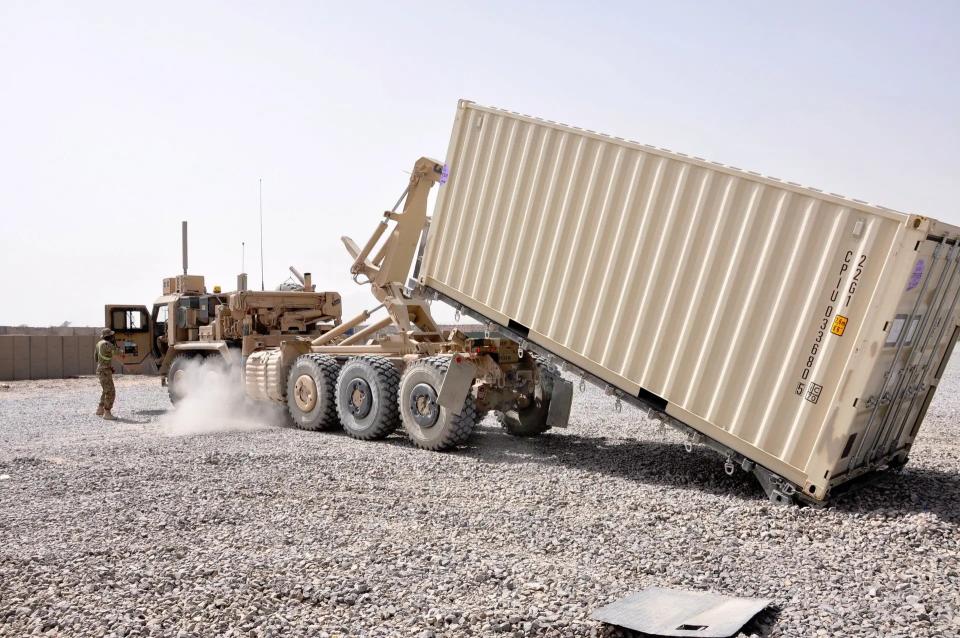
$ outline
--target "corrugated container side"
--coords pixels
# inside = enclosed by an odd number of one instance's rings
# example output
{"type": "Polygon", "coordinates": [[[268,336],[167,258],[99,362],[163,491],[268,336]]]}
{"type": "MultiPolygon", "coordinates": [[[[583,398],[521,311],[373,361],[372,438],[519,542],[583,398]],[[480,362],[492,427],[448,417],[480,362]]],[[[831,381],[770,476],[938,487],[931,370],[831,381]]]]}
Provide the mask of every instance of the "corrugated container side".
{"type": "Polygon", "coordinates": [[[464,102],[459,109],[449,152],[450,178],[438,197],[421,274],[424,283],[505,325],[512,322],[529,330],[529,338],[632,395],[662,397],[676,416],[802,484],[814,472],[828,476],[836,463],[816,448],[823,432],[836,426],[839,390],[852,379],[846,369],[864,339],[883,339],[880,324],[864,326],[871,313],[900,302],[886,287],[905,286],[915,256],[904,254],[926,236],[926,227],[907,228],[908,216],[692,158],[464,102]],[[830,333],[836,314],[845,321],[841,334],[830,333]]]}

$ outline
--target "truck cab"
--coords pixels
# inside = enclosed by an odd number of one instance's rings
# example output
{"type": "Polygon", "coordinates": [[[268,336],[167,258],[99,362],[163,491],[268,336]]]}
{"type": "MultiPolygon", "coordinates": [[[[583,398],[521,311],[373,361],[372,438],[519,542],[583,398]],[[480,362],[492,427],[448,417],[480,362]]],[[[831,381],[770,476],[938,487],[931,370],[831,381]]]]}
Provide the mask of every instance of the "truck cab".
{"type": "Polygon", "coordinates": [[[183,371],[192,360],[224,361],[231,370],[254,348],[279,346],[285,340],[320,336],[341,323],[341,298],[337,292],[316,292],[307,274],[302,286],[295,289],[271,291],[251,291],[246,289],[246,275],[242,273],[238,279],[238,290],[222,294],[218,286],[209,294],[202,276],[184,275],[163,279],[163,294],[152,306],[113,304],[105,306],[105,324],[115,332],[119,353],[114,357],[124,372],[139,374],[159,374],[173,401],[180,397],[175,384],[184,378],[183,371]]]}
{"type": "Polygon", "coordinates": [[[208,325],[215,319],[217,307],[228,302],[229,294],[220,294],[218,286],[211,295],[207,293],[203,276],[193,275],[181,275],[164,279],[162,296],[155,301],[151,309],[143,305],[110,304],[105,306],[105,325],[114,331],[119,352],[116,358],[126,372],[144,374],[165,374],[173,357],[172,346],[200,341],[200,328],[208,325]]]}

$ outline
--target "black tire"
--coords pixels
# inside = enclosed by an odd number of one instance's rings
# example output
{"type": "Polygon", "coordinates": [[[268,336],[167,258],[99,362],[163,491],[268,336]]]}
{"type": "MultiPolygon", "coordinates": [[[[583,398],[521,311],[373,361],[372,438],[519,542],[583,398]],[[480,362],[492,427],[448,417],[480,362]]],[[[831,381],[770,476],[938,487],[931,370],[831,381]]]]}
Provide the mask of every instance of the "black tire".
{"type": "Polygon", "coordinates": [[[400,380],[400,375],[395,366],[386,358],[377,356],[364,356],[350,359],[341,369],[337,380],[336,391],[336,409],[345,432],[351,437],[362,440],[372,440],[384,438],[397,429],[400,424],[397,396],[400,380]]]}
{"type": "Polygon", "coordinates": [[[172,404],[175,405],[185,396],[186,392],[183,385],[186,380],[187,373],[187,369],[192,363],[196,359],[196,355],[182,354],[174,357],[168,370],[166,375],[168,396],[172,404]]]}
{"type": "Polygon", "coordinates": [[[336,380],[341,367],[333,357],[321,354],[312,353],[302,355],[296,359],[288,374],[286,398],[287,410],[293,422],[293,426],[304,430],[317,431],[335,429],[339,424],[335,403],[336,380]]]}
{"type": "Polygon", "coordinates": [[[408,436],[414,445],[423,449],[439,451],[452,449],[467,442],[479,420],[473,396],[468,395],[460,414],[456,416],[437,404],[436,400],[451,358],[447,355],[438,355],[419,360],[408,366],[401,377],[398,398],[401,421],[408,436]]]}
{"type": "Polygon", "coordinates": [[[528,352],[526,356],[531,357],[537,369],[537,378],[534,393],[526,407],[512,409],[505,412],[497,412],[497,418],[503,428],[512,436],[525,437],[537,436],[552,428],[546,423],[555,379],[560,374],[540,356],[528,352]]]}
{"type": "MultiPolygon", "coordinates": [[[[175,405],[185,397],[188,390],[193,393],[202,392],[208,380],[207,374],[217,377],[221,375],[229,375],[231,383],[240,383],[239,368],[231,365],[219,352],[201,354],[194,352],[187,352],[174,357],[167,372],[167,389],[171,403],[175,405]],[[185,382],[190,384],[189,388],[181,387],[185,382]],[[193,366],[198,366],[192,370],[188,369],[193,366]]],[[[214,384],[220,383],[220,379],[213,379],[214,384]]]]}

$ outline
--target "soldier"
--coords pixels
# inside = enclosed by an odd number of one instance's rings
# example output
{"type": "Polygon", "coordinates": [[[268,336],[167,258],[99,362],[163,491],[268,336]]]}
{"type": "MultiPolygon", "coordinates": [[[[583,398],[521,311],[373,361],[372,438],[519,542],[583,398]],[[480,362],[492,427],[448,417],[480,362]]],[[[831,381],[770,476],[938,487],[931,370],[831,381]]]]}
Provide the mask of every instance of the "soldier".
{"type": "Polygon", "coordinates": [[[101,332],[101,340],[95,345],[95,357],[97,365],[97,373],[102,389],[100,401],[96,414],[106,420],[116,420],[111,411],[116,396],[113,378],[112,358],[118,350],[115,344],[115,334],[110,328],[104,328],[101,332]]]}

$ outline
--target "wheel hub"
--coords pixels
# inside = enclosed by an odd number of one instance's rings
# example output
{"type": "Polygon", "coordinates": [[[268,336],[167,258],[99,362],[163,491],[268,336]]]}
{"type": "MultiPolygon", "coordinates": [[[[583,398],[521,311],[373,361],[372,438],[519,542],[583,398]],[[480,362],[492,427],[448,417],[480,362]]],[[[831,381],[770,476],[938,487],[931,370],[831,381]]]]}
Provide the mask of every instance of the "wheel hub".
{"type": "Polygon", "coordinates": [[[438,395],[433,387],[424,383],[415,386],[411,392],[410,397],[410,407],[414,421],[422,427],[428,428],[434,426],[437,422],[439,418],[439,411],[440,407],[437,401],[438,395]]]}
{"type": "Polygon", "coordinates": [[[185,371],[182,369],[176,369],[173,374],[172,377],[168,383],[172,385],[174,394],[181,397],[184,393],[184,383],[186,375],[185,371]]]}
{"type": "Polygon", "coordinates": [[[372,393],[369,385],[364,379],[356,378],[349,382],[348,389],[348,398],[347,407],[351,414],[358,418],[364,418],[370,413],[372,406],[372,393]]]}
{"type": "Polygon", "coordinates": [[[300,410],[305,413],[309,413],[316,407],[318,394],[316,382],[311,376],[306,374],[298,377],[295,383],[294,392],[294,400],[300,410]]]}

